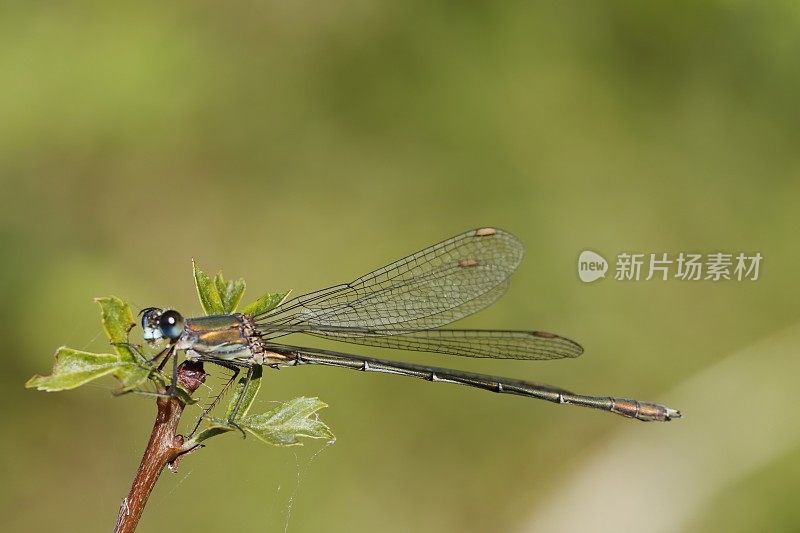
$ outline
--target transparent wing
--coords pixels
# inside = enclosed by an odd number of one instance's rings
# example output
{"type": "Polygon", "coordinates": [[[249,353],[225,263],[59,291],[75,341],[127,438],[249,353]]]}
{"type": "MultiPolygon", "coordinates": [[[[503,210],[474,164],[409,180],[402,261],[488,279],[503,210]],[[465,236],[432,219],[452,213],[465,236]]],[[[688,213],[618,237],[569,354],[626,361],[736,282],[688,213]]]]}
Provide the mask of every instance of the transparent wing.
{"type": "Polygon", "coordinates": [[[356,328],[355,334],[367,327],[374,332],[369,336],[383,336],[439,327],[464,317],[486,307],[498,299],[506,289],[508,278],[520,263],[523,253],[522,245],[513,235],[496,228],[481,228],[463,233],[378,269],[351,282],[296,297],[269,313],[254,317],[271,338],[292,332],[303,332],[332,337],[344,335],[335,328],[356,328]]]}
{"type": "Polygon", "coordinates": [[[439,353],[479,358],[538,360],[569,358],[576,357],[582,354],[583,348],[577,343],[565,337],[542,331],[451,329],[440,330],[417,330],[407,331],[395,330],[391,336],[378,332],[367,334],[343,331],[335,332],[313,332],[312,335],[330,338],[348,343],[404,350],[439,353]]]}

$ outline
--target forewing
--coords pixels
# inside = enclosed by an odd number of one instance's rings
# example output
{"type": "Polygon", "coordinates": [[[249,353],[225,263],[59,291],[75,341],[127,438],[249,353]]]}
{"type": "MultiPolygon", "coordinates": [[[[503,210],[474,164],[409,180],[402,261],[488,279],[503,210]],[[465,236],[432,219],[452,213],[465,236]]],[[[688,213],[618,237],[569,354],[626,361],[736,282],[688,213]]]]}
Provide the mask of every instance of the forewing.
{"type": "Polygon", "coordinates": [[[512,235],[496,228],[482,228],[463,233],[378,269],[351,282],[294,298],[270,313],[256,318],[260,324],[267,324],[275,330],[285,327],[287,332],[313,332],[318,329],[322,335],[328,335],[331,328],[371,328],[381,331],[381,335],[393,335],[411,330],[435,328],[452,322],[486,307],[502,295],[506,288],[508,278],[520,263],[523,253],[522,244],[512,235]]]}

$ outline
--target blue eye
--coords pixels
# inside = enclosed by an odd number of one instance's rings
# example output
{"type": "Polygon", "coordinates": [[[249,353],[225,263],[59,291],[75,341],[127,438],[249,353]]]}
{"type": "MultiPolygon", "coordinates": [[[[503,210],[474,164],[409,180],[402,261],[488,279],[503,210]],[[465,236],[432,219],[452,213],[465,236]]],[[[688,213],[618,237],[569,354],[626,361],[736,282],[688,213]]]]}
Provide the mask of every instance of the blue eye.
{"type": "Polygon", "coordinates": [[[183,318],[177,311],[169,310],[162,313],[158,318],[158,327],[162,335],[172,340],[175,340],[179,338],[183,332],[184,327],[183,318]]]}
{"type": "Polygon", "coordinates": [[[140,313],[142,315],[141,320],[141,325],[143,332],[143,338],[149,342],[154,342],[162,338],[163,336],[159,328],[159,318],[163,312],[162,309],[154,307],[149,307],[142,310],[140,313]]]}

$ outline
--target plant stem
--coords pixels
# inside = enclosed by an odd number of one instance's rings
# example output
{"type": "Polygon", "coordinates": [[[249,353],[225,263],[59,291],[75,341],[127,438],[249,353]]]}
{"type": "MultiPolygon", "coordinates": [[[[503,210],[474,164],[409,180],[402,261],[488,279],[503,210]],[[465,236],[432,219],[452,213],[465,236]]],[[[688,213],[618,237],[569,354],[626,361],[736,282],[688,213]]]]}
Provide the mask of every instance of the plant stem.
{"type": "MultiPolygon", "coordinates": [[[[128,495],[122,502],[115,528],[115,533],[130,533],[134,532],[142,515],[148,499],[164,467],[170,467],[172,471],[178,459],[193,450],[184,447],[185,438],[176,432],[185,404],[179,396],[166,396],[166,390],[159,390],[159,394],[164,394],[156,399],[157,413],[151,435],[128,495]]],[[[187,361],[178,366],[178,382],[190,395],[205,381],[205,374],[201,363],[194,363],[187,361]]]]}

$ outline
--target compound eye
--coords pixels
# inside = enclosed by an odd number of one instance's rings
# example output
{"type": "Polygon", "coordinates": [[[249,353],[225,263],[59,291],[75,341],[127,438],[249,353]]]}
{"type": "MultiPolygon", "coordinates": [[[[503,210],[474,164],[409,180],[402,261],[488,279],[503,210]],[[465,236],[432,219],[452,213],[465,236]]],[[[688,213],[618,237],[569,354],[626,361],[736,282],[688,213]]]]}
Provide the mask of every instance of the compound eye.
{"type": "Polygon", "coordinates": [[[175,340],[179,338],[183,332],[184,324],[183,318],[177,311],[169,310],[161,314],[158,319],[158,326],[161,334],[171,340],[175,340]]]}
{"type": "Polygon", "coordinates": [[[163,336],[159,327],[159,318],[163,312],[163,309],[152,307],[143,309],[140,313],[142,315],[141,324],[143,331],[143,338],[149,342],[154,342],[162,338],[163,336]]]}

